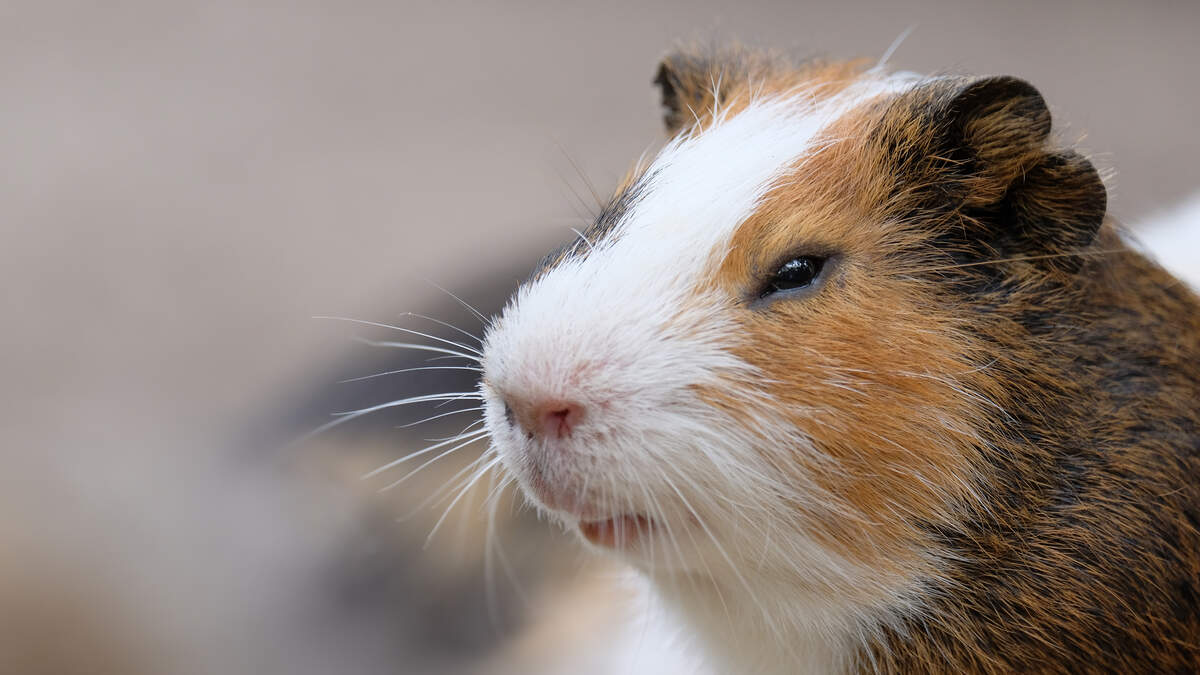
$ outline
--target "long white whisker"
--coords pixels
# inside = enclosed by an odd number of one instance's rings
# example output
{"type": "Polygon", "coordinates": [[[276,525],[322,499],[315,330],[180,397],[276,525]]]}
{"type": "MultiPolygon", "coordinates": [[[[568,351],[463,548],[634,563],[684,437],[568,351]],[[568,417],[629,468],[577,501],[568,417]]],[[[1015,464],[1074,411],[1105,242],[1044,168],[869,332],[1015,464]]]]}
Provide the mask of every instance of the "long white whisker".
{"type": "Polygon", "coordinates": [[[413,312],[405,312],[400,316],[410,316],[419,318],[436,323],[445,327],[449,328],[478,342],[483,343],[480,337],[451,323],[424,314],[413,312]]]}
{"type": "MultiPolygon", "coordinates": [[[[466,433],[481,424],[485,423],[485,419],[481,418],[469,424],[457,433],[451,436],[447,437],[424,439],[428,442],[438,442],[448,440],[452,440],[455,438],[461,438],[466,433]]],[[[450,413],[445,414],[452,414],[460,411],[454,411],[450,413]]]]}
{"type": "Polygon", "coordinates": [[[446,508],[442,515],[436,523],[426,539],[425,546],[429,544],[448,515],[462,498],[484,474],[501,461],[502,457],[497,456],[482,466],[472,478],[468,481],[466,485],[450,503],[446,508]]]}
{"type": "MultiPolygon", "coordinates": [[[[399,479],[387,485],[379,490],[380,493],[392,490],[407,481],[415,475],[429,466],[446,457],[480,440],[479,435],[465,440],[461,443],[450,448],[427,460],[399,479]]],[[[456,477],[461,474],[455,474],[456,477]]],[[[436,496],[438,492],[433,493],[436,496]]]]}
{"type": "Polygon", "coordinates": [[[903,31],[890,45],[873,68],[880,69],[886,65],[895,52],[917,27],[917,24],[912,24],[903,31]]]}
{"type": "Polygon", "coordinates": [[[434,406],[435,409],[439,408],[459,400],[466,400],[483,401],[483,396],[477,391],[470,392],[464,392],[458,395],[454,398],[448,399],[441,402],[434,406]]]}
{"type": "MultiPolygon", "coordinates": [[[[530,604],[529,597],[516,575],[498,537],[493,539],[497,558],[501,564],[502,570],[517,594],[522,604],[526,606],[530,604]]],[[[502,472],[501,480],[489,494],[485,503],[489,503],[489,527],[494,531],[494,522],[499,503],[499,496],[503,494],[504,490],[514,482],[514,478],[509,474],[502,472]]]]}
{"type": "Polygon", "coordinates": [[[392,401],[360,409],[332,413],[332,415],[340,417],[364,414],[382,409],[418,403],[439,401],[441,402],[458,400],[476,392],[451,392],[416,396],[392,401]]]}
{"type": "Polygon", "coordinates": [[[493,553],[493,547],[496,543],[495,520],[496,504],[490,502],[491,493],[495,486],[497,474],[493,473],[489,478],[489,492],[484,504],[487,513],[486,520],[484,550],[484,565],[485,601],[489,619],[493,627],[499,627],[499,623],[496,604],[493,553]]]}
{"type": "Polygon", "coordinates": [[[448,356],[444,356],[430,357],[425,360],[426,363],[431,362],[449,359],[456,358],[461,358],[460,356],[454,355],[450,355],[448,356]]]}
{"type": "Polygon", "coordinates": [[[373,347],[396,348],[408,349],[416,351],[425,351],[443,354],[455,357],[467,359],[476,363],[480,363],[480,357],[457,351],[434,346],[416,343],[412,343],[388,341],[378,341],[361,338],[356,338],[356,340],[373,347]]]}
{"type": "MultiPolygon", "coordinates": [[[[394,467],[413,459],[424,455],[435,450],[460,441],[466,440],[466,444],[474,441],[481,437],[487,433],[487,429],[480,429],[461,436],[445,440],[394,460],[365,474],[361,478],[365,480],[372,478],[394,467]]],[[[386,489],[393,487],[389,485],[386,489]]],[[[440,457],[445,455],[437,455],[440,457]]]]}
{"type": "Polygon", "coordinates": [[[421,277],[424,282],[429,284],[448,295],[473,314],[486,324],[488,322],[488,318],[468,303],[453,293],[429,279],[425,277],[421,277]]]}
{"type": "Polygon", "coordinates": [[[363,325],[389,329],[398,331],[432,340],[468,351],[478,356],[482,355],[480,351],[470,346],[419,331],[384,323],[345,317],[329,316],[314,316],[315,319],[342,321],[363,325]]]}
{"type": "Polygon", "coordinates": [[[430,422],[437,419],[458,414],[483,411],[485,407],[475,407],[473,408],[468,408],[441,413],[418,421],[396,426],[395,428],[400,429],[408,428],[430,422]]]}
{"type": "MultiPolygon", "coordinates": [[[[417,513],[446,497],[445,492],[461,477],[473,470],[491,453],[489,448],[457,471],[438,488],[430,494],[406,514],[397,518],[398,523],[411,519],[417,513]]],[[[381,492],[388,488],[384,488],[381,492]]]]}
{"type": "Polygon", "coordinates": [[[427,401],[438,401],[443,400],[444,395],[439,394],[406,398],[358,410],[340,413],[336,413],[338,418],[316,428],[297,439],[294,443],[302,443],[328,430],[378,410],[427,401]]]}
{"type": "Polygon", "coordinates": [[[491,498],[497,482],[497,472],[489,474],[489,489],[484,501],[484,506],[486,510],[486,520],[484,550],[484,564],[485,602],[489,620],[493,628],[498,628],[500,624],[497,609],[495,570],[495,564],[493,560],[493,550],[498,544],[495,528],[495,520],[497,505],[491,498]]]}
{"type": "Polygon", "coordinates": [[[460,370],[478,372],[482,372],[481,368],[470,366],[423,366],[387,371],[338,381],[339,384],[352,383],[385,376],[419,371],[440,370],[460,370]]]}

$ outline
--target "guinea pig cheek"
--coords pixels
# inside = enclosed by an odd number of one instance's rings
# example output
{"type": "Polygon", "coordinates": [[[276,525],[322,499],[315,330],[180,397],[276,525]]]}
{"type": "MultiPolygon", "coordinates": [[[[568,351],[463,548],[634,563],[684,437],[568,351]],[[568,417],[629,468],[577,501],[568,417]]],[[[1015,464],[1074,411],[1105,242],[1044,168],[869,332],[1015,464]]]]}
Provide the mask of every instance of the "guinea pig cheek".
{"type": "Polygon", "coordinates": [[[797,303],[780,303],[767,312],[747,312],[742,328],[750,338],[738,355],[763,372],[762,389],[785,422],[810,441],[808,447],[767,450],[773,465],[794,475],[786,481],[808,482],[817,499],[795,499],[806,534],[839,556],[878,571],[910,567],[925,535],[911,523],[952,520],[956,504],[972,498],[979,411],[972,397],[963,395],[972,385],[960,375],[974,370],[963,358],[964,339],[949,321],[929,312],[917,289],[876,279],[869,293],[855,290],[854,283],[797,303]]]}

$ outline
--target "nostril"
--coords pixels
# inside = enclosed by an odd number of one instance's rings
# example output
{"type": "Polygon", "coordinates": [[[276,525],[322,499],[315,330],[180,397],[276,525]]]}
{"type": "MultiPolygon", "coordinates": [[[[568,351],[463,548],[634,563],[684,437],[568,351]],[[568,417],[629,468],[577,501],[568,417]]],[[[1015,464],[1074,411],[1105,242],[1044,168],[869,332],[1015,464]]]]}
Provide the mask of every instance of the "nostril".
{"type": "Polygon", "coordinates": [[[554,402],[543,406],[538,416],[540,431],[547,438],[562,438],[570,435],[573,429],[577,427],[583,416],[583,408],[577,404],[561,402],[554,402]]]}

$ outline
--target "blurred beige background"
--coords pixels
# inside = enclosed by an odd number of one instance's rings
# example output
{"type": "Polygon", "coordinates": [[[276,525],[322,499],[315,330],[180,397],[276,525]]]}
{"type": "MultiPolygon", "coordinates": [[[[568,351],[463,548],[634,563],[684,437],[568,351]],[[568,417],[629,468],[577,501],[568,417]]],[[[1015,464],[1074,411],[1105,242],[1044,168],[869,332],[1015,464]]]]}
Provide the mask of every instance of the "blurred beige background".
{"type": "MultiPolygon", "coordinates": [[[[802,54],[878,57],[903,30],[916,28],[890,61],[897,69],[1012,73],[1033,81],[1051,101],[1061,133],[1115,171],[1110,211],[1133,225],[1199,188],[1200,2],[9,2],[0,5],[0,424],[6,433],[0,474],[0,650],[4,672],[451,672],[458,667],[499,673],[491,655],[520,644],[535,612],[455,652],[423,662],[421,639],[390,616],[427,607],[405,592],[368,612],[342,609],[331,619],[312,582],[330,560],[349,547],[397,548],[402,571],[373,559],[370,593],[392,574],[409,575],[416,587],[433,564],[390,524],[373,530],[361,523],[387,511],[355,475],[416,441],[385,426],[306,449],[301,469],[280,443],[335,411],[346,396],[370,397],[388,392],[339,389],[335,380],[387,368],[388,357],[363,356],[351,325],[312,320],[314,314],[392,321],[400,310],[432,311],[468,324],[470,318],[422,279],[429,279],[491,309],[519,280],[522,270],[592,209],[589,183],[606,193],[633,159],[660,139],[656,93],[649,84],[656,62],[677,39],[740,40],[802,54]]],[[[511,526],[555,551],[570,549],[516,515],[511,526]]],[[[559,553],[526,556],[527,574],[538,579],[559,553]]],[[[479,577],[479,567],[466,563],[452,579],[459,586],[479,577]]],[[[365,574],[359,564],[330,563],[341,576],[365,574]]],[[[475,562],[476,554],[436,550],[428,555],[475,562]]],[[[443,634],[462,628],[453,610],[443,634]]]]}

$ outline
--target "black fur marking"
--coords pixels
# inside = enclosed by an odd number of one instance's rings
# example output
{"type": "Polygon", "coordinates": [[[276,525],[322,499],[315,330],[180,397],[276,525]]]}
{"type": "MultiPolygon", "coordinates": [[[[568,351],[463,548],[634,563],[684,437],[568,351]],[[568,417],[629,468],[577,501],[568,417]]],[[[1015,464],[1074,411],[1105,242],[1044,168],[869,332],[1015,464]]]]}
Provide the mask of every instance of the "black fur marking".
{"type": "Polygon", "coordinates": [[[628,187],[617,194],[604,206],[587,229],[583,231],[582,237],[577,236],[573,241],[554,251],[542,259],[530,276],[529,280],[539,279],[552,268],[569,259],[586,257],[592,248],[601,246],[619,234],[616,229],[644,194],[652,175],[643,174],[630,183],[628,187]]]}
{"type": "MultiPolygon", "coordinates": [[[[1073,254],[1092,244],[1106,213],[1106,192],[1097,172],[1086,159],[1071,151],[1055,151],[1046,146],[1052,119],[1040,94],[1029,83],[1008,77],[973,80],[944,80],[921,85],[881,105],[880,123],[871,133],[870,140],[880,147],[895,180],[891,198],[904,207],[902,221],[930,231],[933,245],[948,256],[950,264],[976,264],[992,259],[1029,257],[1042,269],[1072,272],[1081,266],[1081,258],[1073,254]]],[[[970,281],[986,284],[988,270],[979,269],[970,281]]]]}

